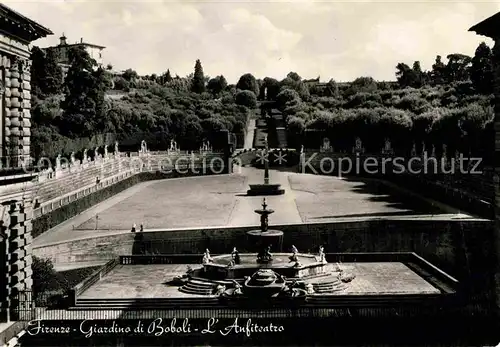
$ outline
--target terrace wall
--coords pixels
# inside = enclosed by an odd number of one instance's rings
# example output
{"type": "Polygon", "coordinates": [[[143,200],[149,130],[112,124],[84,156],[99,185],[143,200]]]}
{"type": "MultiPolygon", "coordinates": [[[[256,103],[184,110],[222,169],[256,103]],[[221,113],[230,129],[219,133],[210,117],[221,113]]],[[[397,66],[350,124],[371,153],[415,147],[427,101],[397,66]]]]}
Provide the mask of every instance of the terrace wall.
{"type": "MultiPolygon", "coordinates": [[[[324,245],[327,252],[414,252],[458,279],[474,303],[485,309],[489,307],[493,299],[493,275],[495,260],[493,245],[493,222],[486,220],[463,221],[453,220],[426,220],[397,219],[393,220],[365,220],[293,225],[272,226],[284,231],[283,250],[289,250],[293,244],[302,252],[317,252],[318,245],[324,245]]],[[[201,254],[208,247],[213,254],[228,253],[234,246],[244,253],[247,244],[246,231],[257,228],[247,227],[234,228],[221,227],[217,228],[199,228],[179,230],[154,230],[141,233],[125,233],[66,242],[33,249],[34,255],[51,258],[55,263],[80,262],[112,259],[119,255],[140,254],[201,254]]]]}

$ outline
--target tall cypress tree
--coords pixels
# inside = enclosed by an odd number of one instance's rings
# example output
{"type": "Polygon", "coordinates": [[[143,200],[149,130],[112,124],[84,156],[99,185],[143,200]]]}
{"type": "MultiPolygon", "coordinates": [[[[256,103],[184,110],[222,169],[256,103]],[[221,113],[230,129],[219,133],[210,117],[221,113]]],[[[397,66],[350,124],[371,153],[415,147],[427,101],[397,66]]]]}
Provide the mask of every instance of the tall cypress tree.
{"type": "Polygon", "coordinates": [[[70,60],[71,64],[65,82],[65,98],[61,105],[64,110],[64,114],[60,128],[62,134],[69,136],[90,136],[95,134],[96,128],[102,118],[105,88],[103,81],[104,75],[102,69],[94,70],[97,64],[82,47],[75,47],[70,52],[70,60]]]}
{"type": "Polygon", "coordinates": [[[191,91],[199,94],[204,92],[205,90],[205,79],[203,69],[200,60],[198,59],[195,64],[194,70],[194,74],[192,82],[191,91]]]}

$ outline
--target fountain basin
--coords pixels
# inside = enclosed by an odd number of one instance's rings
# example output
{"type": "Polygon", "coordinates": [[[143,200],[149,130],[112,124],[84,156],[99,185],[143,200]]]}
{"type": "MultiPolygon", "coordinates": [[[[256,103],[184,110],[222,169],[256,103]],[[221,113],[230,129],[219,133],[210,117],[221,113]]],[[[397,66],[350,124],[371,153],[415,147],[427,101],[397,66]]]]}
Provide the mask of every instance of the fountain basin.
{"type": "Polygon", "coordinates": [[[225,255],[213,256],[211,263],[205,264],[201,273],[195,275],[213,279],[229,279],[242,280],[246,277],[251,276],[260,269],[269,269],[289,279],[296,278],[304,278],[331,272],[331,267],[328,263],[323,263],[317,260],[315,255],[307,254],[296,254],[301,266],[295,266],[296,262],[289,262],[290,253],[273,253],[273,259],[271,262],[262,264],[257,263],[257,254],[244,253],[246,254],[240,254],[240,263],[233,266],[229,266],[232,259],[230,254],[225,255]]]}
{"type": "Polygon", "coordinates": [[[285,193],[285,190],[280,188],[282,184],[249,184],[250,188],[251,189],[247,190],[247,195],[252,196],[277,195],[281,195],[285,193]]]}

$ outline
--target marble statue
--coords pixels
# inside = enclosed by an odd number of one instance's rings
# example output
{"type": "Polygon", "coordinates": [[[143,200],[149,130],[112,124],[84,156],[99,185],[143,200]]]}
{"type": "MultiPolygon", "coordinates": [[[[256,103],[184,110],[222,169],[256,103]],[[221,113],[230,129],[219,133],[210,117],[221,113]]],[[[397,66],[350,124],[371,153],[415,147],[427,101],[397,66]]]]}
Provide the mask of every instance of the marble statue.
{"type": "Polygon", "coordinates": [[[393,152],[393,150],[391,144],[390,139],[386,138],[385,141],[384,147],[382,153],[385,154],[392,154],[393,152]]]}
{"type": "Polygon", "coordinates": [[[320,149],[321,152],[327,152],[331,150],[330,140],[328,138],[324,138],[323,141],[323,143],[320,149]]]}
{"type": "Polygon", "coordinates": [[[61,168],[61,155],[59,154],[56,158],[56,170],[62,169],[61,168]]]}
{"type": "Polygon", "coordinates": [[[114,148],[114,153],[115,155],[119,153],[119,145],[118,141],[115,141],[114,148]]]}
{"type": "Polygon", "coordinates": [[[97,146],[94,150],[94,160],[97,160],[99,157],[98,148],[97,146]]]}
{"type": "Polygon", "coordinates": [[[211,262],[212,260],[209,249],[206,249],[205,253],[204,254],[202,262],[204,266],[205,265],[211,262]]]}
{"type": "Polygon", "coordinates": [[[355,140],[355,147],[353,149],[353,153],[363,153],[364,151],[362,144],[362,142],[360,138],[358,136],[355,140]]]}
{"type": "Polygon", "coordinates": [[[455,164],[459,164],[461,159],[461,154],[458,150],[456,151],[455,152],[455,164]]]}
{"type": "Polygon", "coordinates": [[[315,293],[313,285],[314,284],[308,283],[305,286],[306,292],[309,296],[310,295],[315,293]]]}
{"type": "Polygon", "coordinates": [[[447,152],[447,146],[448,145],[444,144],[442,146],[442,162],[446,165],[448,163],[447,152]]]}
{"type": "Polygon", "coordinates": [[[243,294],[242,289],[242,287],[237,281],[233,280],[234,286],[233,296],[234,295],[241,295],[243,294]]]}
{"type": "Polygon", "coordinates": [[[216,288],[215,295],[222,295],[226,290],[226,286],[224,285],[219,284],[216,288]]]}
{"type": "Polygon", "coordinates": [[[85,149],[83,151],[83,158],[82,160],[84,163],[88,161],[88,157],[87,152],[89,150],[85,149]]]}
{"type": "Polygon", "coordinates": [[[106,145],[104,145],[104,158],[107,158],[108,156],[108,146],[106,145]]]}
{"type": "Polygon", "coordinates": [[[71,164],[75,164],[76,162],[75,156],[75,152],[71,152],[70,157],[71,164]]]}
{"type": "Polygon", "coordinates": [[[147,144],[145,140],[142,140],[141,143],[141,148],[140,152],[142,153],[146,153],[147,151],[147,144]]]}
{"type": "Polygon", "coordinates": [[[300,153],[302,153],[300,154],[304,153],[304,145],[301,145],[300,153]]]}
{"type": "Polygon", "coordinates": [[[172,151],[177,151],[177,144],[175,140],[173,139],[172,138],[170,142],[170,146],[169,150],[172,151]]]}
{"type": "Polygon", "coordinates": [[[324,251],[324,247],[322,246],[320,246],[319,249],[318,261],[324,263],[326,263],[326,259],[324,251]]]}
{"type": "Polygon", "coordinates": [[[265,249],[260,252],[259,253],[257,257],[258,262],[264,262],[262,263],[269,262],[272,260],[271,247],[272,246],[267,246],[265,249]]]}
{"type": "Polygon", "coordinates": [[[298,249],[293,245],[292,246],[292,253],[297,254],[298,253],[298,249]]]}
{"type": "Polygon", "coordinates": [[[239,253],[236,248],[237,247],[234,247],[232,253],[231,252],[232,259],[236,265],[240,264],[241,262],[240,258],[239,253]]]}

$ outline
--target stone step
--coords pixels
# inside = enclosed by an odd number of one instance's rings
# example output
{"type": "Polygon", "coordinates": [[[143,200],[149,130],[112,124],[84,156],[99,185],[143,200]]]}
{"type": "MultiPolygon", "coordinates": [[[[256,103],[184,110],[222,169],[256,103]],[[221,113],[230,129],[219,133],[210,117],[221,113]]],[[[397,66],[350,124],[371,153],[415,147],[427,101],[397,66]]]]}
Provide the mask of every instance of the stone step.
{"type": "Polygon", "coordinates": [[[184,286],[179,288],[179,291],[183,292],[183,293],[199,295],[211,295],[213,294],[213,290],[211,289],[198,289],[186,287],[185,288],[184,286]]]}

